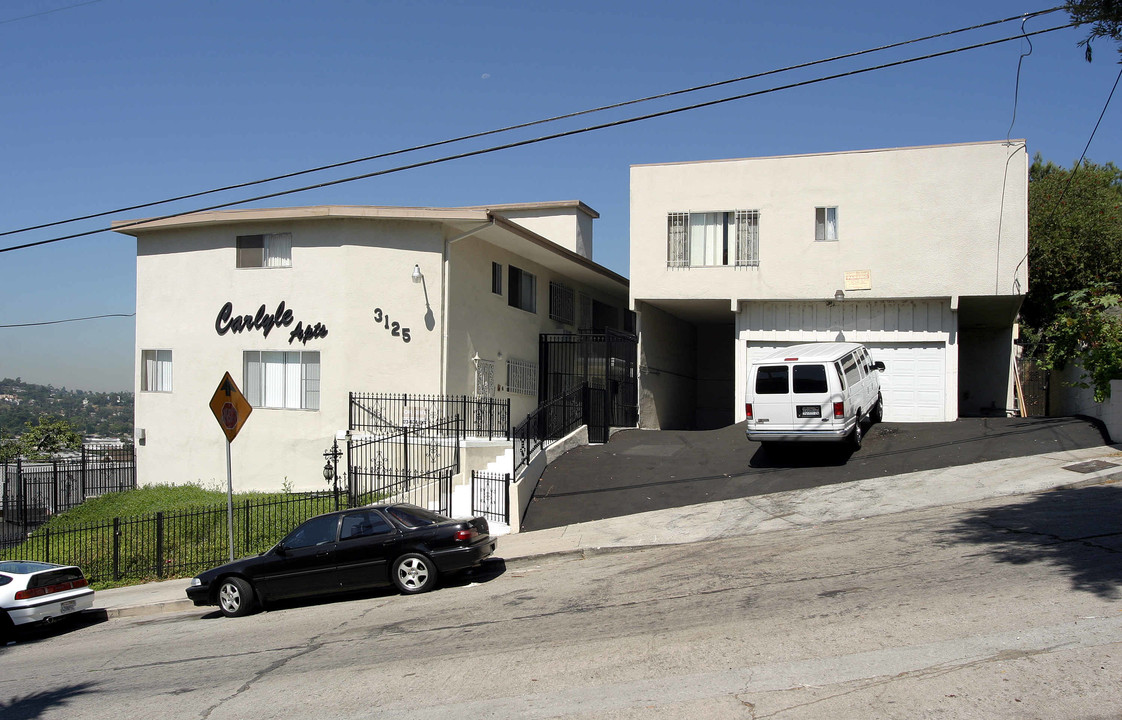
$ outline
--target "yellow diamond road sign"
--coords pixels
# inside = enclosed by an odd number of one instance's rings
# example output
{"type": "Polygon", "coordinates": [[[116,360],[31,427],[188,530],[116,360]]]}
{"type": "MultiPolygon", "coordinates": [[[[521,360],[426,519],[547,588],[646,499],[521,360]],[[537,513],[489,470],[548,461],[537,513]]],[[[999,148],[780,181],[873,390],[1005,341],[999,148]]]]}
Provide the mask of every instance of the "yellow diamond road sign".
{"type": "Polygon", "coordinates": [[[240,391],[227,371],[209,403],[211,409],[227,438],[231,444],[253,409],[240,391]]]}

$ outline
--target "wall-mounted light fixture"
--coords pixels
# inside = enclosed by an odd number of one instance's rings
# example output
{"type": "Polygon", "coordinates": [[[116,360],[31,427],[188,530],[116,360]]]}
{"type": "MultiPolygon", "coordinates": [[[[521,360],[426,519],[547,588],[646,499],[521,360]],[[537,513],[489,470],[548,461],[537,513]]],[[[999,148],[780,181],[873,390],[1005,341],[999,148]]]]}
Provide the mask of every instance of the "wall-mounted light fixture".
{"type": "Polygon", "coordinates": [[[843,290],[839,289],[834,293],[834,300],[838,302],[843,301],[845,296],[843,290]]]}
{"type": "Polygon", "coordinates": [[[422,282],[423,276],[420,269],[418,264],[415,264],[411,277],[413,283],[418,284],[422,282]]]}

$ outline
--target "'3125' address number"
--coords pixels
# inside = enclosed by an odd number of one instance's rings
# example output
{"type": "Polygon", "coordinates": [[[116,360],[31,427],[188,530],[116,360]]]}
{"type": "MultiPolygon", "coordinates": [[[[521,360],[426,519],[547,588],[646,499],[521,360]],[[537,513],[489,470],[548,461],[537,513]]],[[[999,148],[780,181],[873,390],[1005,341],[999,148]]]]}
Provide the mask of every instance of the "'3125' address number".
{"type": "Polygon", "coordinates": [[[380,307],[373,310],[373,317],[375,324],[382,325],[385,330],[389,331],[392,336],[396,337],[400,337],[403,342],[409,343],[411,339],[410,330],[408,327],[402,327],[398,321],[391,322],[389,314],[384,312],[380,307]]]}

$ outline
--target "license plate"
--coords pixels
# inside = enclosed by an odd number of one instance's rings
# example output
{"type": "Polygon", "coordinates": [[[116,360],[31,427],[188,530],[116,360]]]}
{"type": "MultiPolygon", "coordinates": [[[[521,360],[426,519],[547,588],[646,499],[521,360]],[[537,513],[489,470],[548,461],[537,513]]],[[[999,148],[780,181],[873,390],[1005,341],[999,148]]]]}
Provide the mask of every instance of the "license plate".
{"type": "Polygon", "coordinates": [[[76,600],[69,600],[61,602],[61,612],[66,613],[73,612],[76,606],[76,600]]]}
{"type": "Polygon", "coordinates": [[[803,418],[817,418],[821,417],[821,410],[820,406],[797,406],[798,417],[803,418]]]}

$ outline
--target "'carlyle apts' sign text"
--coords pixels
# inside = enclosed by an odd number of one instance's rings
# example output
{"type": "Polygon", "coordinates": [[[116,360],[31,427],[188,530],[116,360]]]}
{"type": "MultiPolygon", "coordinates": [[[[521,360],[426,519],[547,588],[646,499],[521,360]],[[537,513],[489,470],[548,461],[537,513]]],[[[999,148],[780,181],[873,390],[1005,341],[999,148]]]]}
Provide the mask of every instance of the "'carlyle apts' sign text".
{"type": "MultiPolygon", "coordinates": [[[[285,307],[285,302],[281,301],[273,313],[266,313],[266,307],[263,303],[253,315],[234,315],[232,302],[226,302],[219,312],[215,322],[215,329],[220,336],[229,332],[238,333],[257,330],[262,331],[264,337],[268,337],[274,328],[286,328],[294,324],[293,312],[285,307]]],[[[303,322],[297,322],[289,335],[289,345],[298,339],[303,345],[312,339],[327,337],[328,327],[321,323],[309,324],[305,326],[303,322]]]]}

